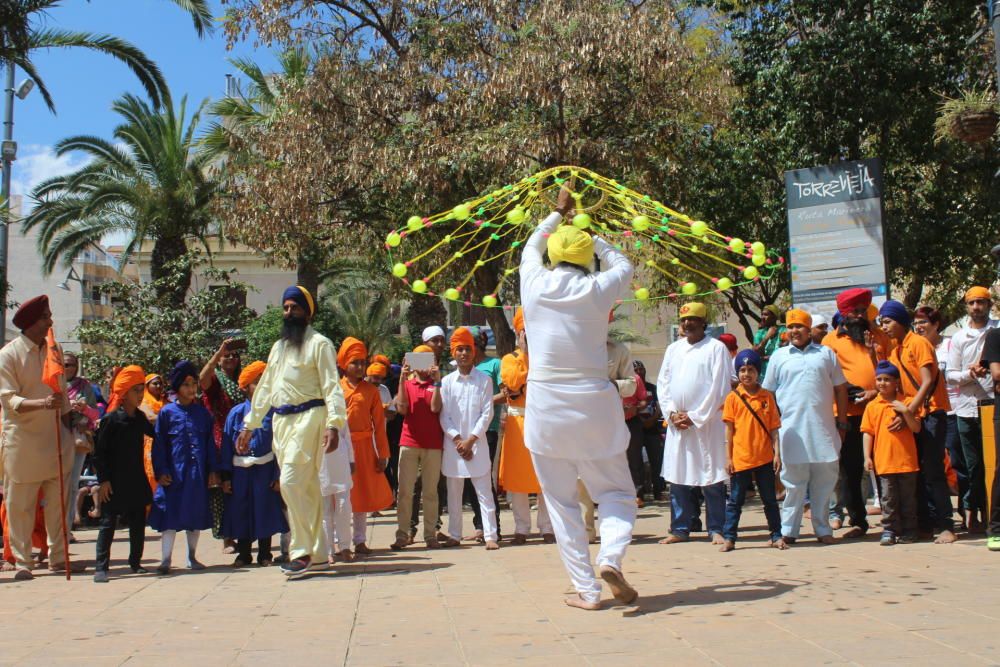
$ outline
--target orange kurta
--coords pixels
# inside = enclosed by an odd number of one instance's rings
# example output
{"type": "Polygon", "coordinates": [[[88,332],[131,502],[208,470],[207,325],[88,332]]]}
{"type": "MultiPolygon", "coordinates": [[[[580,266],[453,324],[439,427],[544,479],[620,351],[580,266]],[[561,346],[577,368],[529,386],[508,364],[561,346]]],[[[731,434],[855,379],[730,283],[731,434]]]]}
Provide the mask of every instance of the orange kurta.
{"type": "MultiPolygon", "coordinates": [[[[40,550],[43,555],[46,555],[48,550],[47,536],[44,519],[44,509],[41,504],[42,498],[42,493],[39,489],[38,500],[38,504],[36,509],[35,522],[32,534],[32,546],[40,550]]],[[[8,521],[5,503],[0,502],[0,523],[2,523],[3,535],[3,560],[13,565],[15,561],[10,545],[8,521]]]]}
{"type": "Polygon", "coordinates": [[[346,377],[340,379],[347,409],[347,417],[355,459],[355,469],[352,479],[351,500],[353,512],[371,512],[386,509],[392,505],[393,495],[385,474],[377,470],[377,459],[389,459],[389,446],[386,431],[386,421],[378,388],[366,381],[359,382],[357,386],[352,386],[346,377]]]}
{"type": "Polygon", "coordinates": [[[526,403],[528,360],[526,353],[520,351],[504,356],[501,361],[501,383],[512,393],[522,392],[519,397],[506,400],[509,407],[504,430],[504,439],[499,467],[499,484],[504,490],[515,493],[540,493],[541,489],[533,465],[530,454],[524,443],[524,418],[523,414],[526,403]]]}
{"type": "MultiPolygon", "coordinates": [[[[153,438],[149,436],[144,436],[144,466],[146,474],[151,490],[155,493],[157,486],[152,464],[151,451],[153,442],[153,438]]],[[[153,418],[150,421],[154,422],[165,402],[156,399],[147,391],[141,406],[142,411],[148,416],[151,414],[153,418]]]]}

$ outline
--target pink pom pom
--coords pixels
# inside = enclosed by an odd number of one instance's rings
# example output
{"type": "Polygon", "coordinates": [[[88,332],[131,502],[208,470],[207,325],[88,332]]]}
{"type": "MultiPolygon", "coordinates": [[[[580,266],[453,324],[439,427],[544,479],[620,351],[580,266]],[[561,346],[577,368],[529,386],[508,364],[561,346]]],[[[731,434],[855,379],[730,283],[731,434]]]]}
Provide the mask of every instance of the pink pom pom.
{"type": "Polygon", "coordinates": [[[471,301],[465,301],[464,304],[465,306],[469,307],[472,305],[471,301]]]}

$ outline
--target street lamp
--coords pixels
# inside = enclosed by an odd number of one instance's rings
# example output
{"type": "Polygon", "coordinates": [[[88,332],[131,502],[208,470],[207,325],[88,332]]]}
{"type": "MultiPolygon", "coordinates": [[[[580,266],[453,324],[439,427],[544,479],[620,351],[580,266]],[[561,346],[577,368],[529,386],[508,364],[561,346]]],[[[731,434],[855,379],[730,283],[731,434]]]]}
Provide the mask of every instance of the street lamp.
{"type": "Polygon", "coordinates": [[[57,284],[57,288],[67,291],[71,291],[68,282],[73,281],[79,282],[83,286],[84,282],[76,272],[74,267],[71,267],[65,279],[61,282],[57,284]]]}
{"type": "Polygon", "coordinates": [[[13,140],[13,111],[15,94],[19,99],[25,99],[34,87],[34,82],[28,79],[15,89],[14,85],[15,69],[13,61],[8,59],[6,65],[5,109],[4,122],[4,136],[0,151],[0,159],[2,159],[2,180],[0,180],[0,299],[2,303],[0,307],[4,314],[3,323],[0,327],[0,347],[6,342],[6,305],[9,292],[7,278],[8,238],[10,214],[11,164],[16,159],[17,145],[13,140]]]}

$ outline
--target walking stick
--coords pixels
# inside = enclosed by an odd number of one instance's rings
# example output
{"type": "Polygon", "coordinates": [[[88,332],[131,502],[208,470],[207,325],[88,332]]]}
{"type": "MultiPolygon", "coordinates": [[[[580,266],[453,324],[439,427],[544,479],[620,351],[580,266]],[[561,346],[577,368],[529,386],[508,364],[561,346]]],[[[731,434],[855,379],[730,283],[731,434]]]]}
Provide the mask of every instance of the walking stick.
{"type": "Polygon", "coordinates": [[[64,551],[64,562],[67,582],[71,579],[71,573],[69,547],[68,534],[66,522],[66,509],[65,496],[64,477],[61,446],[61,433],[60,410],[55,411],[57,454],[60,496],[60,509],[62,536],[64,551]]]}

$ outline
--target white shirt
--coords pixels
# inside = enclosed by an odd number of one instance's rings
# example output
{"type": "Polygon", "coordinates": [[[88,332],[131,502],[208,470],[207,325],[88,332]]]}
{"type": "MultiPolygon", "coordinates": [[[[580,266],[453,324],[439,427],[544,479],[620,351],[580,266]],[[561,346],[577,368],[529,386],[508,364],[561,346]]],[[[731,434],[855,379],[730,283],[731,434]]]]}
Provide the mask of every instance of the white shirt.
{"type": "Polygon", "coordinates": [[[521,291],[526,334],[530,351],[529,388],[525,411],[525,445],[531,452],[555,458],[590,460],[609,458],[627,449],[629,437],[620,395],[608,378],[608,355],[607,348],[608,314],[630,280],[634,268],[624,255],[599,237],[594,238],[595,249],[601,262],[602,271],[585,274],[577,269],[564,267],[546,268],[543,259],[547,235],[554,231],[562,218],[558,213],[551,213],[536,229],[525,244],[520,267],[521,291]]]}
{"type": "Polygon", "coordinates": [[[722,408],[731,387],[730,381],[732,360],[725,345],[712,337],[706,336],[693,345],[683,338],[671,344],[666,350],[657,384],[658,396],[664,418],[675,412],[686,412],[694,426],[683,430],[676,428],[668,419],[662,473],[663,478],[669,482],[692,486],[704,486],[729,479],[726,470],[727,457],[722,408]]]}
{"type": "Polygon", "coordinates": [[[442,474],[448,477],[479,477],[492,472],[486,433],[493,416],[493,386],[491,376],[473,367],[467,376],[458,371],[448,374],[442,381],[441,391],[442,407],[439,419],[444,433],[443,441],[442,474]],[[455,436],[465,439],[473,435],[477,436],[473,446],[473,458],[467,461],[459,456],[454,441],[455,436]]]}
{"type": "Polygon", "coordinates": [[[951,337],[951,348],[948,355],[946,377],[949,383],[957,384],[957,395],[951,402],[955,415],[965,418],[975,418],[979,417],[978,400],[993,399],[993,383],[989,372],[983,378],[974,378],[968,368],[973,365],[978,365],[981,357],[987,331],[1000,325],[1000,321],[991,318],[983,329],[976,329],[966,326],[962,328],[951,337]]]}
{"type": "Polygon", "coordinates": [[[353,485],[351,466],[355,461],[354,448],[351,444],[351,438],[349,429],[346,423],[339,428],[339,446],[333,452],[324,453],[319,473],[321,495],[328,496],[338,493],[349,491],[353,485]]]}

